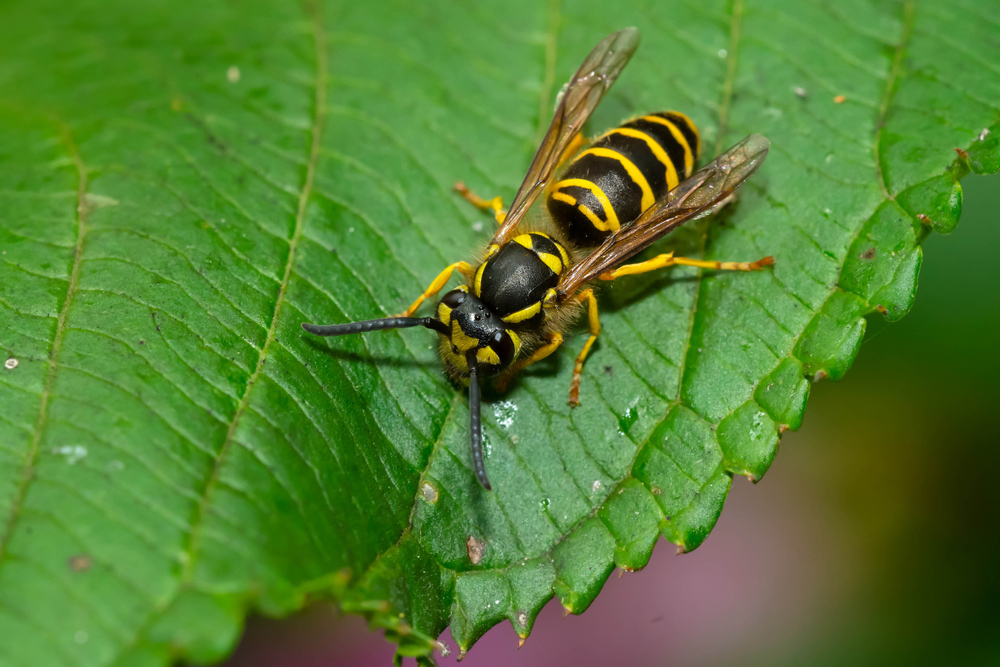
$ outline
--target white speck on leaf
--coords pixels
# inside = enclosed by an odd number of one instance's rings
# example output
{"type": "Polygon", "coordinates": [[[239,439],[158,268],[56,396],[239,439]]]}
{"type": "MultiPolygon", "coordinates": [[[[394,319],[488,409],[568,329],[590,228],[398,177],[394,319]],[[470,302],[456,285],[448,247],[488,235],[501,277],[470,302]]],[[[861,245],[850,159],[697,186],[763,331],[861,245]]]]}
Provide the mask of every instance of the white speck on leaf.
{"type": "Polygon", "coordinates": [[[501,428],[507,429],[512,425],[514,416],[518,409],[517,405],[508,400],[501,400],[493,404],[494,413],[497,423],[501,428]]]}
{"type": "Polygon", "coordinates": [[[69,465],[73,465],[87,456],[87,449],[80,445],[67,445],[65,446],[57,447],[52,450],[55,454],[66,456],[66,461],[69,465]]]}
{"type": "Polygon", "coordinates": [[[762,412],[758,411],[754,416],[750,431],[751,440],[757,441],[762,439],[763,435],[765,420],[766,415],[762,412]]]}
{"type": "Polygon", "coordinates": [[[86,643],[90,637],[87,632],[83,630],[78,630],[74,635],[74,640],[76,643],[81,645],[86,643]]]}
{"type": "Polygon", "coordinates": [[[805,88],[797,86],[793,88],[794,93],[799,97],[804,99],[809,95],[805,88]]]}
{"type": "Polygon", "coordinates": [[[718,53],[718,57],[722,58],[726,58],[728,55],[728,51],[725,49],[719,49],[718,53]]]}
{"type": "Polygon", "coordinates": [[[979,135],[978,138],[981,141],[985,139],[990,133],[990,132],[989,128],[984,128],[979,135]]]}
{"type": "Polygon", "coordinates": [[[123,470],[125,466],[123,462],[119,460],[112,460],[107,466],[109,471],[113,471],[115,472],[123,470]]]}
{"type": "Polygon", "coordinates": [[[120,205],[119,200],[111,197],[94,193],[87,193],[84,198],[86,210],[90,212],[107,207],[120,205]]]}
{"type": "Polygon", "coordinates": [[[428,502],[433,504],[437,502],[438,498],[438,491],[433,485],[425,481],[421,486],[422,497],[428,502]]]}
{"type": "Polygon", "coordinates": [[[351,227],[349,227],[348,232],[350,233],[354,233],[355,229],[353,226],[351,227]]]}
{"type": "Polygon", "coordinates": [[[478,233],[482,231],[484,227],[484,223],[482,221],[478,221],[474,223],[473,222],[472,227],[473,231],[478,233]]]}
{"type": "Polygon", "coordinates": [[[602,484],[600,480],[595,480],[592,485],[592,492],[596,492],[601,488],[602,484]]]}
{"type": "Polygon", "coordinates": [[[17,359],[12,357],[6,360],[4,365],[6,369],[11,370],[15,369],[18,366],[19,362],[17,359]]]}
{"type": "Polygon", "coordinates": [[[241,74],[239,69],[236,65],[232,65],[234,66],[229,67],[226,74],[227,80],[231,83],[236,83],[241,79],[241,74]]]}

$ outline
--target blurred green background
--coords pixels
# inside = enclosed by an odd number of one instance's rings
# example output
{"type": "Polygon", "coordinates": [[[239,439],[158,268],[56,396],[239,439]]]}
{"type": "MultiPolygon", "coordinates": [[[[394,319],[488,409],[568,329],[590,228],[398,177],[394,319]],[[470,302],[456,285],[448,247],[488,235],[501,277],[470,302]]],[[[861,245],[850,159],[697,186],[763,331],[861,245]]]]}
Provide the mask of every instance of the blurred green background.
{"type": "MultiPolygon", "coordinates": [[[[995,472],[1000,466],[1000,185],[1000,176],[965,178],[965,209],[958,230],[950,236],[932,235],[927,241],[916,305],[902,321],[891,325],[872,318],[860,355],[844,380],[814,384],[802,430],[785,436],[773,467],[757,486],[737,479],[716,530],[699,550],[675,559],[671,546],[661,541],[647,570],[619,579],[614,575],[587,614],[562,620],[558,604],[549,603],[524,648],[515,653],[516,637],[509,626],[496,627],[474,647],[462,665],[532,665],[831,664],[1000,664],[1000,496],[995,472]]],[[[392,648],[353,617],[340,618],[330,607],[319,606],[290,621],[253,620],[229,667],[391,664],[392,648]]],[[[441,664],[454,664],[454,653],[441,664]]]]}

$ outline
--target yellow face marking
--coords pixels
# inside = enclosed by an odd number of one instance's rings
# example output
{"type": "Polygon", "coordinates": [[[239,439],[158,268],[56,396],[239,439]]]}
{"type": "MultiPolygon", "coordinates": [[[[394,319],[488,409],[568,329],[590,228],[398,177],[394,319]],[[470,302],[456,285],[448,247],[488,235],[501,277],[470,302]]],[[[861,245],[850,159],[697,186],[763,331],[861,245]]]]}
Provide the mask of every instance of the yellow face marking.
{"type": "Polygon", "coordinates": [[[543,297],[542,301],[543,307],[551,307],[555,305],[558,294],[554,288],[549,288],[543,297]]]}
{"type": "Polygon", "coordinates": [[[560,275],[564,265],[558,256],[548,253],[537,253],[537,255],[556,275],[560,275]]]}
{"type": "Polygon", "coordinates": [[[438,319],[446,325],[450,327],[451,321],[451,315],[452,309],[443,303],[440,303],[438,307],[438,319]]]}
{"type": "MultiPolygon", "coordinates": [[[[451,364],[462,374],[468,373],[468,364],[466,358],[462,355],[455,354],[448,344],[446,352],[448,362],[451,364]]],[[[463,377],[463,383],[468,387],[468,380],[463,377]]]]}
{"type": "Polygon", "coordinates": [[[563,192],[556,191],[551,194],[551,198],[568,204],[575,207],[578,201],[573,197],[563,192]]]}
{"type": "Polygon", "coordinates": [[[502,318],[504,322],[511,323],[517,323],[531,318],[535,316],[540,312],[542,304],[539,301],[521,310],[514,312],[507,316],[502,318]]]}
{"type": "Polygon", "coordinates": [[[482,278],[483,274],[489,260],[482,262],[478,268],[475,275],[474,282],[474,293],[476,297],[479,297],[481,293],[481,286],[482,278]]]}
{"type": "Polygon", "coordinates": [[[477,350],[476,355],[477,359],[480,363],[500,366],[500,359],[497,353],[492,348],[487,346],[477,350]]]}
{"type": "Polygon", "coordinates": [[[478,340],[468,336],[464,333],[459,325],[458,321],[453,321],[452,324],[450,340],[453,346],[457,347],[462,355],[478,345],[478,340]]]}
{"type": "Polygon", "coordinates": [[[578,208],[592,223],[598,230],[616,232],[620,229],[620,223],[607,195],[595,184],[584,179],[565,179],[556,184],[555,189],[557,190],[563,187],[575,186],[587,189],[598,199],[603,209],[607,221],[602,221],[586,207],[581,204],[578,208]]]}
{"type": "Polygon", "coordinates": [[[650,115],[641,117],[642,120],[662,125],[668,128],[672,135],[684,150],[685,174],[689,174],[693,171],[694,157],[691,147],[683,134],[675,124],[668,120],[659,116],[650,115]]]}
{"type": "Polygon", "coordinates": [[[678,175],[675,166],[660,144],[653,138],[647,134],[638,130],[627,128],[617,128],[608,132],[600,138],[616,134],[633,138],[639,139],[645,142],[658,161],[664,165],[666,170],[666,181],[668,190],[676,187],[679,182],[678,175]]]}
{"type": "Polygon", "coordinates": [[[577,160],[581,159],[587,155],[593,155],[617,160],[625,169],[629,176],[640,188],[642,192],[641,207],[643,211],[652,206],[655,200],[651,189],[646,178],[633,162],[617,151],[605,148],[592,148],[581,153],[577,160]]]}

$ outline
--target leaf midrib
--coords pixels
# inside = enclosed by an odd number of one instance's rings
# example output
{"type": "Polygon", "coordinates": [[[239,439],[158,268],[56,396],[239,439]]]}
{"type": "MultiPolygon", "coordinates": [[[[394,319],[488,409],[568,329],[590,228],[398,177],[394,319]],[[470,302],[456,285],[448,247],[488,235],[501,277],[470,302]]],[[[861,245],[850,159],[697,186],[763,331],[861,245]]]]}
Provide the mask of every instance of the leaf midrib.
{"type": "Polygon", "coordinates": [[[48,422],[48,409],[58,363],[58,358],[67,328],[66,324],[68,312],[77,290],[84,243],[86,239],[88,208],[86,200],[88,183],[87,170],[70,129],[64,122],[57,121],[61,136],[77,173],[78,185],[76,192],[77,239],[73,247],[73,261],[65,298],[59,311],[52,347],[48,358],[45,378],[40,400],[39,411],[21,477],[13,499],[4,531],[0,539],[0,564],[5,559],[9,542],[20,515],[22,504],[33,479],[43,434],[48,422]]]}
{"type": "Polygon", "coordinates": [[[201,496],[190,531],[188,544],[184,551],[186,555],[184,570],[180,578],[182,582],[190,583],[193,578],[202,530],[214,490],[217,485],[226,456],[232,446],[240,420],[250,401],[252,391],[264,369],[270,347],[275,338],[288,287],[293,271],[298,246],[302,233],[309,200],[313,190],[316,171],[322,151],[321,144],[323,127],[326,117],[326,89],[328,84],[326,39],[318,0],[307,0],[305,10],[312,22],[316,65],[313,118],[310,128],[310,145],[303,184],[300,192],[293,233],[289,242],[289,249],[271,321],[254,370],[249,379],[228,427],[225,439],[216,458],[212,472],[201,496]]]}

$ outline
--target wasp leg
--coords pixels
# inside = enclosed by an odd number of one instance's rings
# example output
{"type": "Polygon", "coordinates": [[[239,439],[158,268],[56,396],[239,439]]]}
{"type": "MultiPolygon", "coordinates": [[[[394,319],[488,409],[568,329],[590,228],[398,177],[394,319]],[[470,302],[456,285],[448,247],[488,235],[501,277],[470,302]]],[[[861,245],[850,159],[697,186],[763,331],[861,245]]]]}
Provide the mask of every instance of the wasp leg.
{"type": "Polygon", "coordinates": [[[474,268],[468,263],[464,261],[460,261],[450,265],[443,270],[434,280],[429,287],[398,317],[408,317],[412,315],[426,299],[434,296],[443,288],[451,277],[452,273],[457,270],[467,278],[471,280],[474,273],[474,268]]]}
{"type": "Polygon", "coordinates": [[[483,210],[492,210],[498,224],[502,224],[506,216],[506,210],[503,209],[503,202],[500,196],[487,200],[480,197],[474,193],[462,182],[459,182],[454,185],[454,190],[470,203],[483,210]]]}
{"type": "Polygon", "coordinates": [[[726,262],[702,260],[674,256],[673,253],[666,253],[646,261],[633,264],[624,265],[598,276],[602,280],[609,281],[627,275],[639,274],[675,265],[680,265],[721,270],[752,271],[775,264],[773,256],[768,256],[754,262],[726,262]]]}
{"type": "Polygon", "coordinates": [[[528,366],[549,356],[564,342],[561,333],[555,332],[547,343],[534,351],[530,356],[515,363],[497,380],[496,386],[499,391],[504,391],[511,380],[516,374],[528,366]]]}
{"type": "Polygon", "coordinates": [[[576,408],[579,404],[579,389],[581,381],[583,364],[594,343],[601,332],[601,327],[599,319],[597,300],[592,289],[587,288],[573,298],[577,303],[581,303],[585,300],[588,301],[589,337],[583,348],[577,357],[575,363],[570,388],[569,405],[576,408]]]}

